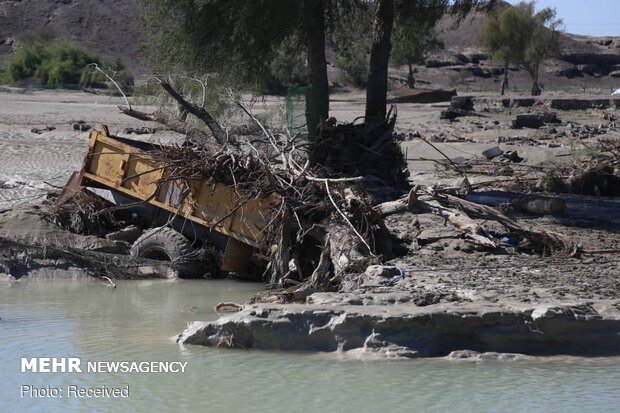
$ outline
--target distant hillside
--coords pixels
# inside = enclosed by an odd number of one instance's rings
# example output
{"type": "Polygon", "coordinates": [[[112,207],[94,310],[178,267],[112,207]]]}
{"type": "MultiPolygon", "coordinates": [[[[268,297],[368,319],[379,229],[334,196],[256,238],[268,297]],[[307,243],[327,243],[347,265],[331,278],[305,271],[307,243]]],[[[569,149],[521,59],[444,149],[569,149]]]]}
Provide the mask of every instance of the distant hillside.
{"type": "MultiPolygon", "coordinates": [[[[469,15],[456,27],[454,19],[448,16],[444,17],[439,23],[437,28],[441,39],[445,44],[447,50],[462,52],[468,49],[479,49],[477,40],[485,17],[484,13],[480,12],[474,12],[469,15]]],[[[620,38],[616,37],[599,37],[581,36],[568,33],[563,33],[560,37],[560,42],[564,53],[570,54],[581,53],[620,53],[620,38]]],[[[511,7],[509,4],[505,3],[503,7],[511,7]]]]}
{"type": "MultiPolygon", "coordinates": [[[[426,65],[418,67],[418,78],[427,83],[460,88],[464,86],[469,90],[483,90],[495,87],[501,74],[501,67],[491,60],[478,44],[478,38],[485,16],[483,12],[474,12],[465,18],[459,25],[455,25],[455,20],[447,15],[440,21],[437,28],[440,39],[444,42],[445,49],[430,56],[426,65]]],[[[562,55],[544,65],[540,80],[551,89],[578,89],[597,88],[604,91],[615,85],[620,85],[620,37],[597,37],[581,36],[568,33],[560,33],[560,42],[562,55]]],[[[511,77],[522,91],[529,81],[526,74],[517,68],[511,68],[511,77]]],[[[504,7],[511,7],[508,3],[504,3],[504,7]]]]}
{"type": "Polygon", "coordinates": [[[12,52],[12,45],[18,35],[23,32],[46,26],[52,27],[59,37],[74,40],[88,50],[107,58],[121,57],[124,62],[137,76],[145,72],[140,63],[140,49],[141,33],[135,20],[139,10],[139,0],[0,0],[0,65],[12,52]]]}
{"type": "MultiPolygon", "coordinates": [[[[12,52],[12,46],[19,33],[46,26],[52,27],[59,37],[74,40],[90,51],[97,53],[106,58],[120,57],[138,79],[149,71],[141,62],[141,31],[136,19],[139,12],[140,0],[0,0],[0,65],[12,52]]],[[[468,84],[473,89],[493,88],[500,75],[499,67],[487,57],[477,44],[478,34],[484,18],[482,13],[476,12],[467,17],[455,28],[452,18],[446,17],[438,25],[439,36],[445,42],[445,50],[432,56],[426,66],[418,67],[418,77],[421,85],[457,87],[468,84]]],[[[603,89],[620,84],[620,38],[579,36],[570,34],[561,34],[563,56],[546,65],[541,79],[550,87],[598,87],[603,89]]],[[[518,83],[527,84],[527,78],[523,72],[513,68],[512,78],[518,83]]],[[[329,60],[333,61],[333,51],[328,49],[329,60]]],[[[395,78],[403,77],[396,73],[395,78]]],[[[332,67],[330,73],[336,73],[332,67]]]]}

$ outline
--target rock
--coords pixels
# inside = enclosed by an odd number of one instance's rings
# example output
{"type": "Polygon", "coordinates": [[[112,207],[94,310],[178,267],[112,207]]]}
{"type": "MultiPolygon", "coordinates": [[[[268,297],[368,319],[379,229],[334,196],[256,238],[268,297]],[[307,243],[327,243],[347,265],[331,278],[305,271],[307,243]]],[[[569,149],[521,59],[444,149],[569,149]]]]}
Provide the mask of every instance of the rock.
{"type": "Polygon", "coordinates": [[[596,64],[589,64],[581,67],[581,71],[586,74],[598,78],[606,76],[612,71],[612,66],[596,64]]]}
{"type": "Polygon", "coordinates": [[[440,112],[440,119],[453,120],[462,115],[454,111],[450,110],[444,110],[440,112]]]}
{"type": "Polygon", "coordinates": [[[583,77],[583,73],[582,73],[577,66],[571,66],[566,68],[565,68],[555,72],[555,75],[559,77],[565,77],[569,79],[571,79],[579,77],[583,77]]]}
{"type": "Polygon", "coordinates": [[[521,162],[525,159],[519,156],[517,151],[507,151],[502,154],[503,158],[508,160],[509,161],[515,163],[519,163],[521,162]]]}
{"type": "Polygon", "coordinates": [[[520,128],[524,127],[537,129],[541,127],[545,124],[557,124],[562,122],[557,118],[557,113],[553,112],[545,112],[547,113],[531,114],[518,114],[515,120],[512,121],[513,128],[520,128]]]}
{"type": "Polygon", "coordinates": [[[468,71],[470,72],[472,76],[484,78],[489,78],[493,76],[493,71],[485,69],[482,68],[476,65],[471,65],[467,67],[468,71]]]}
{"type": "Polygon", "coordinates": [[[504,152],[503,150],[496,146],[482,152],[482,155],[489,159],[489,160],[494,158],[503,154],[504,152]]]}
{"type": "Polygon", "coordinates": [[[402,270],[395,266],[377,265],[370,265],[362,275],[362,278],[370,278],[379,277],[390,278],[396,276],[404,276],[402,270]]]}
{"type": "Polygon", "coordinates": [[[474,107],[473,96],[453,96],[450,101],[450,108],[453,109],[468,111],[473,111],[474,107]]]}
{"type": "Polygon", "coordinates": [[[512,125],[515,128],[524,128],[522,127],[538,129],[543,126],[544,122],[541,115],[537,114],[518,114],[515,120],[513,120],[512,125]]]}
{"type": "Polygon", "coordinates": [[[513,98],[509,100],[510,104],[510,107],[529,107],[533,106],[537,103],[537,99],[535,98],[513,98]]]}
{"type": "Polygon", "coordinates": [[[427,59],[425,67],[430,68],[438,68],[450,66],[457,66],[461,64],[461,62],[455,58],[453,59],[442,59],[437,58],[433,59],[427,59]]]}
{"type": "Polygon", "coordinates": [[[470,61],[469,58],[465,55],[461,53],[457,53],[453,55],[457,60],[463,64],[467,64],[471,62],[470,61]]]}
{"type": "Polygon", "coordinates": [[[82,132],[87,131],[91,129],[91,126],[85,123],[85,121],[81,120],[72,124],[73,130],[82,132]]]}
{"type": "Polygon", "coordinates": [[[560,59],[566,62],[576,65],[601,65],[605,66],[614,65],[620,64],[620,54],[604,53],[571,53],[569,54],[564,54],[560,56],[560,59]]]}
{"type": "Polygon", "coordinates": [[[561,121],[558,117],[556,112],[546,112],[541,114],[543,122],[546,124],[559,124],[562,122],[561,121]]]}
{"type": "Polygon", "coordinates": [[[46,126],[42,128],[32,128],[30,133],[41,134],[48,131],[52,131],[56,129],[55,127],[51,126],[46,126]]]}
{"type": "Polygon", "coordinates": [[[421,294],[417,294],[417,295],[413,300],[414,304],[417,306],[421,307],[439,303],[441,298],[438,294],[427,292],[428,293],[421,294]]]}
{"type": "Polygon", "coordinates": [[[616,78],[620,78],[620,70],[615,70],[611,72],[610,71],[609,76],[616,78]]]}
{"type": "Polygon", "coordinates": [[[134,225],[131,225],[116,232],[110,233],[105,236],[106,239],[110,240],[123,241],[131,244],[137,240],[143,233],[142,229],[134,225]]]}
{"type": "Polygon", "coordinates": [[[465,56],[468,57],[468,58],[471,63],[478,64],[482,61],[487,60],[489,59],[489,55],[484,53],[477,52],[473,52],[471,53],[465,53],[465,56]]]}
{"type": "Polygon", "coordinates": [[[549,104],[551,108],[562,110],[583,110],[596,108],[601,109],[605,109],[611,106],[611,102],[610,99],[594,99],[562,98],[555,98],[550,100],[549,104]]]}

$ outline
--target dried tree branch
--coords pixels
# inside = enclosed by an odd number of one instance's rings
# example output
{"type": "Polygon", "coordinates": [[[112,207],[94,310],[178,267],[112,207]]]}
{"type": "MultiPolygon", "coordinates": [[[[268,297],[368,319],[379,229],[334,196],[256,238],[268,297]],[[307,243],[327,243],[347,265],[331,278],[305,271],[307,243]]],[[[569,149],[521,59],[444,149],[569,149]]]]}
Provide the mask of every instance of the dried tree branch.
{"type": "Polygon", "coordinates": [[[203,108],[188,101],[177,91],[172,86],[168,81],[162,80],[160,78],[159,82],[163,89],[184,108],[190,113],[203,121],[210,130],[218,143],[224,145],[227,141],[228,135],[219,123],[215,119],[212,115],[203,108]]]}

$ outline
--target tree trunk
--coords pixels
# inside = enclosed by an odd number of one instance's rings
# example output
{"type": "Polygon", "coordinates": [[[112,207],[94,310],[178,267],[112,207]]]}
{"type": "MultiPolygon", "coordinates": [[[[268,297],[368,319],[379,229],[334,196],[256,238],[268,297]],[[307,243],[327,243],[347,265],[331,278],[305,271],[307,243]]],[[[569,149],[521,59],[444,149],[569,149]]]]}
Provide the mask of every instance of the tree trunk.
{"type": "Polygon", "coordinates": [[[329,97],[327,71],[327,65],[325,51],[325,37],[324,0],[304,0],[305,28],[305,40],[307,51],[308,75],[308,82],[309,86],[306,96],[306,120],[309,134],[312,138],[317,135],[318,128],[322,120],[327,119],[329,111],[329,97]]]}
{"type": "Polygon", "coordinates": [[[502,97],[505,93],[505,90],[509,87],[508,74],[508,64],[506,63],[504,64],[504,68],[503,79],[501,85],[501,93],[502,97]]]}
{"type": "Polygon", "coordinates": [[[541,90],[538,82],[539,78],[539,70],[538,66],[535,66],[532,71],[532,88],[531,93],[533,96],[537,96],[541,95],[541,90]]]}
{"type": "Polygon", "coordinates": [[[370,56],[370,68],[367,86],[365,117],[367,121],[381,121],[385,119],[386,113],[388,69],[391,47],[391,35],[394,17],[394,0],[378,0],[377,8],[373,26],[373,39],[370,56]]]}
{"type": "Polygon", "coordinates": [[[409,88],[413,89],[415,88],[415,84],[414,71],[411,63],[409,63],[408,66],[408,72],[407,83],[409,88]]]}

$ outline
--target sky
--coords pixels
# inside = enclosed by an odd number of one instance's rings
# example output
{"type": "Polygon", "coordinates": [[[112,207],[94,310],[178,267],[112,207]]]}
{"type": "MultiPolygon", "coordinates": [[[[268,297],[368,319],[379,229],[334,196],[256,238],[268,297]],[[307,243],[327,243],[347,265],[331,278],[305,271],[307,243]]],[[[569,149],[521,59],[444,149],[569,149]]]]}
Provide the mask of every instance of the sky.
{"type": "MultiPolygon", "coordinates": [[[[548,7],[555,8],[559,18],[563,20],[565,32],[584,35],[601,36],[620,36],[620,0],[538,0],[536,3],[536,10],[548,7]]],[[[509,3],[516,4],[520,0],[508,0],[509,3]]]]}

